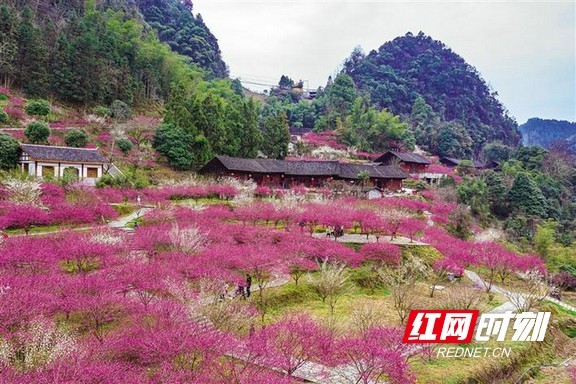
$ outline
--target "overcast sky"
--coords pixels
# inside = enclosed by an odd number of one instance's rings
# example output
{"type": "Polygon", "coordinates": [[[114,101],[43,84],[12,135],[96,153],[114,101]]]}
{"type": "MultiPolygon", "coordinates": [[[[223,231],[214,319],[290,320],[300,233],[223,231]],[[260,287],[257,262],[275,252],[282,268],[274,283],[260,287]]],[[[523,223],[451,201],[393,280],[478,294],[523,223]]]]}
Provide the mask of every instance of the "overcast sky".
{"type": "Polygon", "coordinates": [[[208,27],[218,40],[224,60],[229,67],[231,76],[240,78],[248,88],[263,88],[249,83],[277,84],[281,75],[287,75],[296,81],[302,79],[309,88],[324,86],[329,75],[336,75],[344,61],[356,46],[360,46],[366,53],[409,31],[415,34],[421,31],[435,39],[441,41],[478,70],[486,81],[499,95],[499,99],[521,125],[530,117],[552,118],[576,122],[576,1],[523,2],[514,0],[465,2],[449,1],[282,1],[194,0],[194,14],[200,13],[208,27]]]}

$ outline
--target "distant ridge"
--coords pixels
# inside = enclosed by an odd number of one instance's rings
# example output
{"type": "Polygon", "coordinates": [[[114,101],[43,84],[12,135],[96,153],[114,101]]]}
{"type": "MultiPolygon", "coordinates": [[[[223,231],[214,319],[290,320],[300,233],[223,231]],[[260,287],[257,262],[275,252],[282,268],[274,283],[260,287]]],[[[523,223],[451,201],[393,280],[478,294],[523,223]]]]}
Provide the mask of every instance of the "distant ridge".
{"type": "Polygon", "coordinates": [[[576,122],[572,122],[552,119],[531,118],[525,123],[519,126],[519,130],[522,135],[522,144],[526,146],[539,146],[547,148],[556,143],[566,143],[572,152],[576,153],[576,122]]]}

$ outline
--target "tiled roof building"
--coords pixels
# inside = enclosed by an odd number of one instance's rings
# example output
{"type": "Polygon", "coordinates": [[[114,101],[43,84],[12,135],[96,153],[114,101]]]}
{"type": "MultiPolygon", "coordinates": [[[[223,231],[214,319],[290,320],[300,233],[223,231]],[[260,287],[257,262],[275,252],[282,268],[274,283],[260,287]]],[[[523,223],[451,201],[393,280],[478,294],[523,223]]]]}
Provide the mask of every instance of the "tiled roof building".
{"type": "Polygon", "coordinates": [[[219,176],[231,176],[246,179],[251,179],[259,184],[280,187],[287,187],[300,184],[310,187],[320,187],[333,180],[345,180],[355,183],[360,181],[362,173],[367,173],[369,179],[375,187],[393,190],[401,189],[401,181],[410,175],[396,166],[367,165],[359,164],[346,164],[335,161],[291,161],[268,159],[248,159],[223,156],[216,156],[198,172],[202,174],[211,174],[219,176]]]}

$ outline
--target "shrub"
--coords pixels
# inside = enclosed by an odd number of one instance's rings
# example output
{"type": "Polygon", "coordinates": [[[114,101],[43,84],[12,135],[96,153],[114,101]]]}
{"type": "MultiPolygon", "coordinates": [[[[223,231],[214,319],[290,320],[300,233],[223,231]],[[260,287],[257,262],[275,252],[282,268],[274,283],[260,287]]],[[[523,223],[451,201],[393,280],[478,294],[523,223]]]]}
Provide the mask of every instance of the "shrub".
{"type": "Polygon", "coordinates": [[[423,191],[427,189],[429,185],[425,182],[421,180],[408,179],[403,182],[403,186],[406,188],[413,189],[419,191],[423,191]]]}
{"type": "Polygon", "coordinates": [[[125,103],[119,100],[115,100],[112,104],[110,108],[110,116],[115,119],[119,121],[124,121],[129,120],[132,116],[132,111],[130,107],[125,103]]]}
{"type": "Polygon", "coordinates": [[[27,127],[24,133],[27,138],[30,142],[35,144],[42,143],[46,143],[48,138],[50,135],[50,130],[46,124],[42,122],[35,121],[30,123],[27,127]]]}
{"type": "Polygon", "coordinates": [[[117,176],[115,177],[109,174],[104,174],[96,183],[96,187],[99,188],[103,188],[108,186],[119,187],[131,187],[130,183],[125,177],[121,176],[117,176]]]}
{"type": "Polygon", "coordinates": [[[49,101],[39,99],[37,100],[33,100],[29,101],[25,108],[26,113],[30,115],[37,116],[46,116],[50,113],[51,109],[49,101]]]}
{"type": "Polygon", "coordinates": [[[116,146],[125,154],[131,150],[132,150],[133,146],[132,142],[129,140],[125,138],[121,138],[116,141],[116,146]]]}
{"type": "Polygon", "coordinates": [[[94,114],[101,117],[106,117],[110,116],[111,113],[110,108],[103,106],[96,106],[98,107],[94,107],[92,111],[93,111],[94,114]]]}
{"type": "Polygon", "coordinates": [[[66,146],[81,148],[86,146],[88,138],[87,134],[85,132],[77,130],[71,130],[66,133],[64,140],[65,139],[66,146]]]}
{"type": "Polygon", "coordinates": [[[352,271],[350,275],[350,280],[356,285],[364,289],[368,289],[372,295],[375,293],[377,289],[383,289],[384,285],[378,274],[377,269],[372,267],[371,265],[365,265],[360,268],[357,268],[352,271]]]}
{"type": "Polygon", "coordinates": [[[0,123],[7,123],[9,121],[9,117],[7,113],[4,111],[0,110],[0,123]]]}
{"type": "Polygon", "coordinates": [[[16,164],[18,159],[18,155],[19,145],[16,139],[9,135],[4,133],[0,133],[0,168],[13,168],[16,164]]]}
{"type": "Polygon", "coordinates": [[[148,187],[150,184],[149,179],[144,176],[139,176],[133,179],[133,184],[136,189],[142,189],[148,187]]]}

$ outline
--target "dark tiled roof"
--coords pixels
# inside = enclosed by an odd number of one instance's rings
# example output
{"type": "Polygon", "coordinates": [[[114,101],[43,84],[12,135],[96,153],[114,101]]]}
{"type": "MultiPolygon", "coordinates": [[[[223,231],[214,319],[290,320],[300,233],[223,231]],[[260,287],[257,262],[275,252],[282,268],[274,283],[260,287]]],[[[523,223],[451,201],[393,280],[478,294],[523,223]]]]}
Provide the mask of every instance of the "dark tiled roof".
{"type": "Polygon", "coordinates": [[[209,173],[209,168],[214,161],[218,161],[229,171],[233,171],[268,174],[273,173],[280,173],[289,176],[331,176],[349,179],[358,179],[358,174],[363,171],[367,171],[371,178],[397,178],[401,179],[408,178],[410,175],[398,167],[393,165],[389,166],[354,164],[345,164],[334,161],[291,161],[268,159],[254,159],[236,158],[224,156],[217,156],[198,172],[203,173],[209,173]]]}
{"type": "Polygon", "coordinates": [[[384,159],[393,156],[399,159],[404,162],[416,163],[421,164],[430,164],[430,160],[423,156],[419,154],[406,152],[399,152],[389,151],[384,154],[375,160],[377,162],[383,162],[384,159]]]}
{"type": "Polygon", "coordinates": [[[339,163],[336,161],[284,161],[285,173],[286,175],[303,176],[337,176],[340,171],[339,163]]]}
{"type": "Polygon", "coordinates": [[[265,172],[270,173],[283,173],[285,172],[285,168],[284,161],[280,160],[272,159],[265,159],[261,158],[259,159],[255,159],[265,172]]]}
{"type": "Polygon", "coordinates": [[[107,159],[103,156],[95,149],[76,148],[70,147],[51,146],[26,144],[20,144],[20,148],[29,155],[32,159],[43,160],[82,163],[86,162],[97,163],[108,163],[107,159]]]}
{"type": "MultiPolygon", "coordinates": [[[[262,159],[239,158],[224,156],[218,156],[214,159],[217,159],[227,169],[233,171],[251,172],[260,173],[274,173],[274,160],[262,159]]],[[[278,172],[280,173],[283,171],[279,170],[278,172]]]]}
{"type": "Polygon", "coordinates": [[[358,174],[362,172],[368,172],[371,178],[397,178],[401,179],[408,178],[410,175],[400,168],[396,166],[376,166],[356,164],[340,164],[340,168],[341,170],[339,176],[343,178],[350,179],[359,179],[358,174]]]}
{"type": "MultiPolygon", "coordinates": [[[[443,157],[440,161],[440,162],[444,163],[448,162],[457,165],[458,165],[463,161],[460,159],[452,158],[448,157],[443,157]]],[[[489,165],[485,163],[477,160],[473,160],[471,165],[475,168],[483,168],[489,165]]]]}
{"type": "Polygon", "coordinates": [[[451,163],[455,165],[460,165],[458,164],[462,161],[459,159],[447,157],[443,157],[440,161],[442,163],[451,163]]]}

